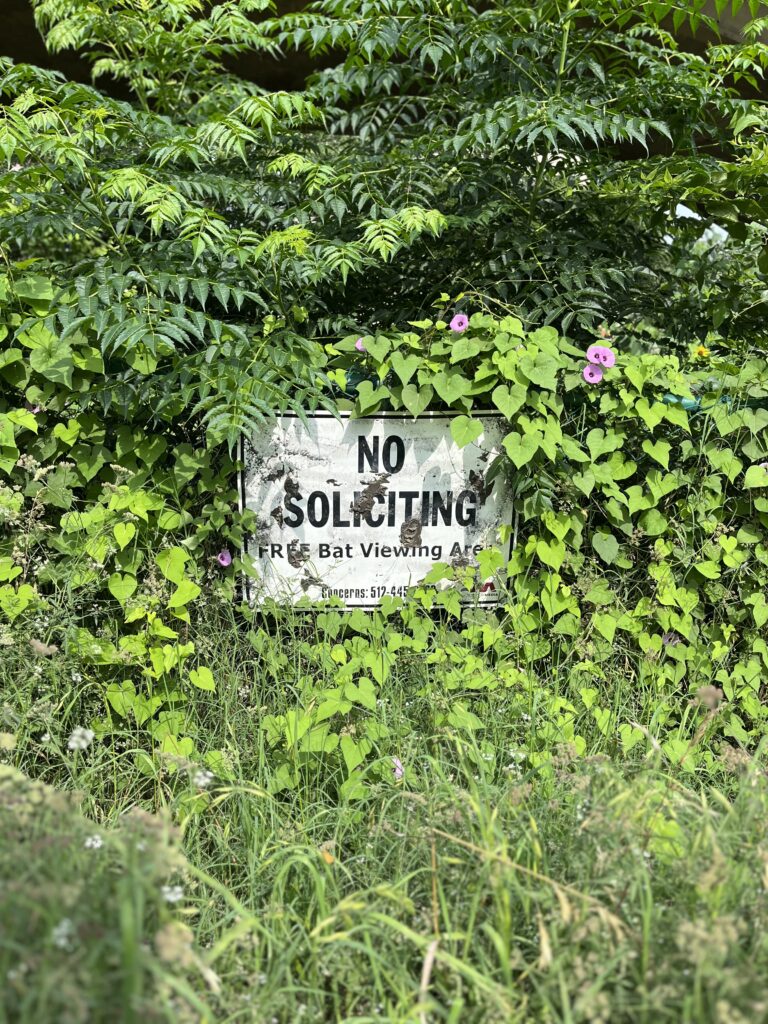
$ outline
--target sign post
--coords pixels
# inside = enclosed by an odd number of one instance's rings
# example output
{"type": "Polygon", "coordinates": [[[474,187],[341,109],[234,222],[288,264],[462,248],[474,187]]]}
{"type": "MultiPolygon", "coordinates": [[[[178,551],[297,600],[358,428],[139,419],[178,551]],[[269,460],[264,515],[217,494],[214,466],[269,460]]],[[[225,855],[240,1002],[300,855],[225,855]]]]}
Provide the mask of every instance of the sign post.
{"type": "MultiPolygon", "coordinates": [[[[348,607],[373,608],[384,595],[404,596],[408,588],[419,583],[435,564],[472,565],[481,549],[496,544],[499,525],[509,522],[509,503],[486,478],[506,430],[498,414],[472,414],[483,421],[484,431],[476,441],[460,449],[450,435],[451,414],[429,414],[414,420],[392,413],[357,419],[320,412],[308,415],[308,428],[297,416],[281,416],[264,436],[244,443],[241,501],[258,515],[257,533],[245,545],[262,578],[249,582],[249,600],[258,603],[268,597],[291,604],[305,595],[313,600],[339,596],[348,607]]],[[[493,581],[478,580],[478,593],[466,596],[478,604],[495,605],[497,597],[493,581]]]]}

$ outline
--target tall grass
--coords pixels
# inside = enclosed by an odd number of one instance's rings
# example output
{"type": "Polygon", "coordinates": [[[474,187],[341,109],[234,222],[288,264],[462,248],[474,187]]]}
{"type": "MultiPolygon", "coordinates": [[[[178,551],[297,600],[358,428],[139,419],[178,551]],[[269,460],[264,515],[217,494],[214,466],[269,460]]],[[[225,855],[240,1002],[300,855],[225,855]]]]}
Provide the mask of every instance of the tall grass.
{"type": "MultiPolygon", "coordinates": [[[[536,767],[527,755],[528,715],[505,714],[505,694],[477,694],[473,708],[486,724],[481,737],[435,726],[441,678],[421,657],[389,679],[376,714],[398,741],[403,776],[374,751],[362,770],[369,787],[361,800],[342,800],[338,766],[319,760],[304,766],[296,789],[271,793],[275,762],[259,724],[264,716],[295,708],[315,627],[301,619],[243,630],[227,613],[210,611],[194,637],[217,672],[218,692],[188,701],[186,729],[200,748],[226,751],[229,777],[209,778],[183,759],[166,759],[150,772],[144,733],[127,727],[78,751],[67,748],[72,731],[104,713],[103,684],[63,652],[31,663],[26,649],[7,646],[2,657],[3,759],[70,796],[74,807],[18,776],[4,775],[0,787],[0,878],[3,926],[0,932],[0,1021],[174,1021],[483,1022],[750,1022],[765,1019],[768,788],[761,765],[727,747],[716,771],[693,776],[655,751],[629,759],[603,753],[620,749],[586,718],[580,727],[589,747],[581,756],[563,742],[548,765],[536,767]],[[151,855],[137,855],[133,825],[138,811],[143,832],[157,837],[151,855]]],[[[620,666],[603,666],[616,696],[643,719],[636,694],[623,692],[620,666]]],[[[551,686],[569,692],[569,679],[557,678],[551,686]]]]}

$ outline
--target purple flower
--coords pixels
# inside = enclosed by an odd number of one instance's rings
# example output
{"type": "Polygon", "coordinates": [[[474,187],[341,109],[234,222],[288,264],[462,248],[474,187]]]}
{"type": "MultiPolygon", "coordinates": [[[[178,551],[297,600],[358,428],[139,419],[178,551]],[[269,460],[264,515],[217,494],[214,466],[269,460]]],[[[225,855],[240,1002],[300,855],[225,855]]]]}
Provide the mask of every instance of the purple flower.
{"type": "Polygon", "coordinates": [[[35,415],[40,412],[42,407],[37,404],[34,405],[28,402],[25,402],[25,406],[26,410],[35,415]]]}
{"type": "Polygon", "coordinates": [[[401,780],[404,776],[404,767],[400,759],[396,757],[392,757],[393,767],[393,772],[395,781],[401,780]]]}
{"type": "Polygon", "coordinates": [[[452,319],[450,323],[450,329],[456,333],[461,333],[465,331],[469,324],[468,317],[464,314],[456,314],[452,319]]]}
{"type": "Polygon", "coordinates": [[[609,347],[601,345],[592,345],[587,349],[586,356],[589,362],[593,364],[600,364],[608,368],[614,366],[616,359],[615,354],[609,347]]]}
{"type": "Polygon", "coordinates": [[[220,551],[216,557],[216,560],[220,566],[225,568],[231,565],[232,561],[232,556],[229,550],[225,549],[220,551]]]}
{"type": "Polygon", "coordinates": [[[358,352],[364,352],[365,348],[362,337],[359,337],[355,343],[355,347],[358,352]]]}
{"type": "Polygon", "coordinates": [[[603,372],[600,366],[589,364],[584,367],[582,374],[586,381],[591,384],[598,384],[603,378],[603,372]]]}
{"type": "Polygon", "coordinates": [[[665,632],[662,636],[662,644],[666,647],[673,647],[678,645],[682,642],[682,638],[675,632],[665,632]]]}
{"type": "Polygon", "coordinates": [[[602,347],[602,350],[599,361],[604,367],[610,368],[615,365],[616,357],[614,352],[609,347],[602,347]]]}
{"type": "Polygon", "coordinates": [[[768,461],[758,464],[759,468],[763,469],[767,474],[768,472],[768,461]]]}

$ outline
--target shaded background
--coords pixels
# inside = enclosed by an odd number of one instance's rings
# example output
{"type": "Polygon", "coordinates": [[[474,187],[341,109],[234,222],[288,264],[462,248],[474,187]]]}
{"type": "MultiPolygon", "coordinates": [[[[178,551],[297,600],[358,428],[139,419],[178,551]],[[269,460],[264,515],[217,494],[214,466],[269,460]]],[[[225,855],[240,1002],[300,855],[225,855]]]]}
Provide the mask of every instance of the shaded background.
{"type": "MultiPolygon", "coordinates": [[[[71,80],[90,82],[88,63],[70,50],[53,55],[48,53],[36,28],[29,0],[0,0],[2,15],[0,22],[3,37],[0,43],[0,54],[11,57],[19,63],[29,63],[61,71],[71,80]]],[[[337,62],[337,57],[331,54],[319,59],[311,59],[305,54],[291,51],[286,58],[278,61],[267,57],[245,57],[232,63],[232,71],[269,89],[301,89],[307,76],[314,68],[332,65],[337,62]]],[[[721,16],[720,21],[724,37],[731,42],[740,37],[740,28],[750,15],[746,8],[733,17],[729,5],[721,16]]],[[[688,28],[684,25],[676,34],[683,45],[693,50],[701,49],[703,34],[693,39],[688,28]]],[[[281,14],[299,10],[307,6],[307,0],[277,0],[277,10],[281,14]]],[[[116,95],[126,96],[126,89],[103,78],[99,86],[116,95]]],[[[715,15],[715,0],[709,0],[704,9],[707,14],[715,15]]]]}
{"type": "MultiPolygon", "coordinates": [[[[11,57],[18,63],[28,63],[61,71],[68,79],[90,83],[90,68],[86,61],[70,50],[54,54],[49,54],[36,27],[29,0],[0,0],[2,39],[0,43],[0,54],[11,57]]],[[[266,57],[245,57],[231,63],[231,68],[240,75],[270,89],[302,89],[307,75],[314,69],[336,63],[336,59],[330,56],[317,60],[310,59],[306,54],[291,51],[285,59],[277,60],[266,57]]],[[[299,10],[306,6],[306,0],[278,0],[277,9],[280,14],[299,10]]],[[[117,96],[127,97],[127,89],[121,84],[114,84],[104,77],[100,81],[100,88],[117,96]]]]}

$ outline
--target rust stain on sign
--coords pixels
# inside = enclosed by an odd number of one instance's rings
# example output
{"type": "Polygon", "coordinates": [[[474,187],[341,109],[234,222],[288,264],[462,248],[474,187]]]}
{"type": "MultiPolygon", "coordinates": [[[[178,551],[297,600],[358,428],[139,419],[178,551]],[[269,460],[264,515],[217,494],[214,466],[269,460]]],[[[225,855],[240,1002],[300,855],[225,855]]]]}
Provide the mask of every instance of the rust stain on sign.
{"type": "Polygon", "coordinates": [[[369,514],[373,508],[374,502],[377,496],[384,496],[387,492],[386,484],[390,478],[390,473],[379,474],[372,482],[367,485],[357,499],[350,504],[350,509],[352,512],[362,516],[369,514]]]}

